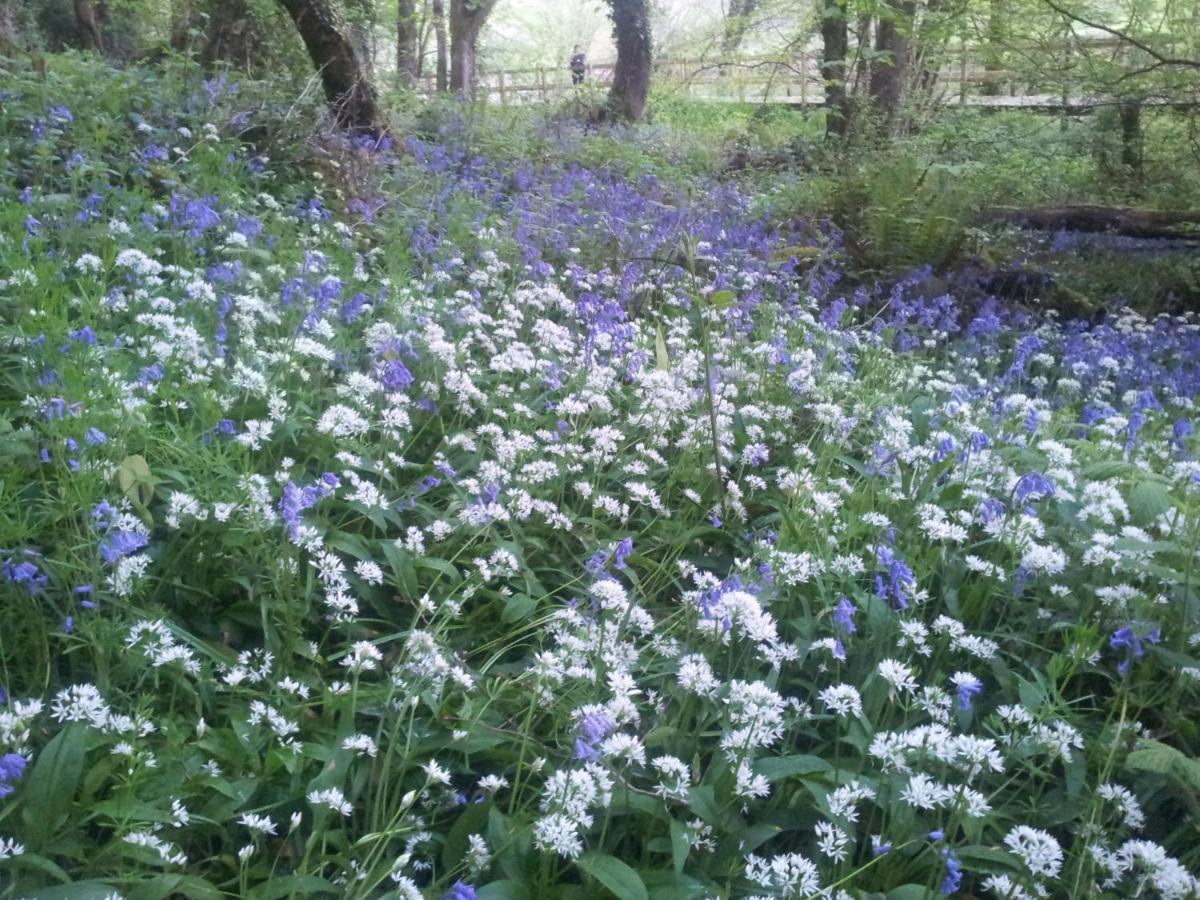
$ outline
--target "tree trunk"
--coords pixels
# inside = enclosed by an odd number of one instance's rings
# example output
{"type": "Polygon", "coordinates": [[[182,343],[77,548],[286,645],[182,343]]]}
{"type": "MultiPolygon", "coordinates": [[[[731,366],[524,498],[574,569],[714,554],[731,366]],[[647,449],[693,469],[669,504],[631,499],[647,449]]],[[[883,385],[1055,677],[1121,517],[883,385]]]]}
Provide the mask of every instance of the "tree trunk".
{"type": "Polygon", "coordinates": [[[470,0],[450,0],[450,90],[468,97],[473,95],[475,85],[477,40],[483,24],[498,0],[477,0],[469,6],[470,0]]]}
{"type": "Polygon", "coordinates": [[[348,130],[375,131],[379,128],[380,117],[374,88],[363,72],[352,46],[339,29],[328,0],[278,0],[295,23],[314,66],[318,69],[325,94],[339,126],[348,130]]]}
{"type": "Polygon", "coordinates": [[[1001,96],[1003,85],[999,74],[1003,69],[1003,53],[1007,30],[1005,20],[1007,11],[1004,0],[988,0],[988,15],[984,53],[984,63],[985,79],[981,87],[981,93],[985,96],[1001,96]]]}
{"type": "Polygon", "coordinates": [[[418,36],[419,26],[415,0],[397,0],[396,40],[397,72],[401,86],[412,87],[416,82],[420,72],[418,45],[418,36]]]}
{"type": "Polygon", "coordinates": [[[828,137],[844,138],[847,134],[850,122],[849,98],[846,81],[846,65],[849,42],[847,12],[842,0],[825,0],[821,18],[820,27],[823,49],[820,71],[825,87],[826,133],[828,137]]]}
{"type": "Polygon", "coordinates": [[[449,91],[448,70],[448,47],[444,0],[432,0],[432,13],[436,52],[436,89],[440,94],[449,91]]]}
{"type": "Polygon", "coordinates": [[[193,28],[207,27],[205,42],[200,54],[201,64],[208,68],[220,63],[226,63],[249,71],[261,60],[262,38],[245,0],[212,0],[206,5],[207,19],[206,27],[195,9],[190,11],[194,17],[194,22],[182,24],[185,33],[181,43],[185,48],[189,42],[186,33],[193,28]]]}
{"type": "Polygon", "coordinates": [[[757,10],[759,0],[731,0],[728,12],[725,16],[721,47],[722,58],[727,59],[735,55],[740,48],[750,24],[750,19],[757,10]]]}
{"type": "Polygon", "coordinates": [[[103,35],[98,12],[91,0],[74,0],[74,9],[78,28],[80,45],[81,49],[103,53],[104,48],[103,35]]]}
{"type": "Polygon", "coordinates": [[[975,220],[981,224],[1004,224],[1023,229],[1053,231],[1062,230],[1093,233],[1109,233],[1131,237],[1150,239],[1194,239],[1200,224],[1200,211],[1164,211],[1083,205],[1075,206],[1020,208],[1015,209],[1001,208],[984,209],[975,220]]]}
{"type": "Polygon", "coordinates": [[[609,109],[617,116],[635,122],[642,117],[648,93],[651,71],[652,42],[649,17],[646,0],[609,0],[610,12],[617,49],[617,59],[608,102],[609,109]]]}
{"type": "Polygon", "coordinates": [[[881,137],[889,138],[897,135],[901,128],[905,90],[910,68],[911,46],[909,31],[912,25],[915,8],[914,0],[904,0],[877,23],[875,50],[882,56],[873,66],[869,82],[869,91],[873,113],[878,119],[878,132],[881,137]]]}
{"type": "Polygon", "coordinates": [[[372,0],[356,0],[355,4],[358,8],[355,15],[346,23],[347,36],[352,46],[364,76],[369,81],[373,81],[375,20],[372,0]]]}
{"type": "Polygon", "coordinates": [[[1133,100],[1122,102],[1119,106],[1119,118],[1121,130],[1122,146],[1121,157],[1122,163],[1136,179],[1140,180],[1143,172],[1143,143],[1141,123],[1141,104],[1133,100]]]}

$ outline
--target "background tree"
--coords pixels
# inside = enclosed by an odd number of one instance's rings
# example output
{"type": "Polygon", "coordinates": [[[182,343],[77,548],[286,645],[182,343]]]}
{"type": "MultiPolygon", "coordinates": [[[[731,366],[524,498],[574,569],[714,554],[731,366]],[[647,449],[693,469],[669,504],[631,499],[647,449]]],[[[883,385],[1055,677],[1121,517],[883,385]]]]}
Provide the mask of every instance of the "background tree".
{"type": "Polygon", "coordinates": [[[435,38],[436,66],[436,91],[443,93],[449,91],[448,69],[448,45],[446,20],[444,0],[432,0],[431,7],[432,26],[435,38]]]}
{"type": "Polygon", "coordinates": [[[342,32],[328,0],[278,0],[292,19],[319,74],[325,94],[339,126],[351,130],[377,130],[381,122],[375,90],[359,62],[352,45],[342,32]]]}
{"type": "Polygon", "coordinates": [[[646,0],[608,0],[617,50],[617,58],[608,103],[609,109],[616,115],[629,121],[642,118],[649,89],[652,59],[652,40],[649,15],[646,0]]]}
{"type": "Polygon", "coordinates": [[[479,35],[488,16],[496,5],[497,0],[450,0],[450,91],[471,95],[474,89],[477,58],[477,46],[479,35]]]}
{"type": "Polygon", "coordinates": [[[421,68],[420,39],[424,17],[419,14],[417,0],[397,0],[396,35],[396,63],[398,82],[404,86],[413,86],[419,77],[421,68]]]}
{"type": "Polygon", "coordinates": [[[733,56],[739,51],[759,4],[759,0],[730,0],[724,18],[721,45],[721,53],[723,58],[729,58],[733,56]]]}
{"type": "Polygon", "coordinates": [[[103,22],[107,14],[103,3],[97,4],[89,0],[74,0],[74,7],[81,49],[103,53],[104,49],[103,22]]]}
{"type": "Polygon", "coordinates": [[[910,37],[913,31],[916,9],[915,0],[900,0],[895,5],[882,10],[875,24],[875,58],[871,66],[868,90],[872,109],[879,135],[886,138],[897,136],[900,129],[913,49],[910,37]]]}
{"type": "Polygon", "coordinates": [[[828,137],[843,138],[847,135],[851,120],[850,98],[847,80],[847,60],[849,49],[848,12],[844,0],[825,0],[821,10],[819,27],[822,43],[821,74],[824,85],[826,132],[828,137]]]}

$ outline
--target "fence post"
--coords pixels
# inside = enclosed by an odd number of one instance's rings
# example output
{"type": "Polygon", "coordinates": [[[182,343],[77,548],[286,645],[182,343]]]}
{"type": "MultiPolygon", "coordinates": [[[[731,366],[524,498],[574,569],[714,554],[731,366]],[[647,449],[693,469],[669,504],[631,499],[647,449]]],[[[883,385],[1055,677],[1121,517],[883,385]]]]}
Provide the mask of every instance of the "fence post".
{"type": "Polygon", "coordinates": [[[801,106],[805,108],[808,104],[808,69],[807,65],[808,55],[805,48],[801,53],[799,62],[800,66],[800,88],[801,106]]]}
{"type": "Polygon", "coordinates": [[[500,70],[498,74],[498,84],[500,99],[502,105],[507,105],[507,98],[505,86],[505,78],[504,71],[500,70]]]}
{"type": "Polygon", "coordinates": [[[538,83],[540,95],[543,101],[546,99],[547,93],[547,87],[544,68],[542,66],[538,66],[538,83]]]}

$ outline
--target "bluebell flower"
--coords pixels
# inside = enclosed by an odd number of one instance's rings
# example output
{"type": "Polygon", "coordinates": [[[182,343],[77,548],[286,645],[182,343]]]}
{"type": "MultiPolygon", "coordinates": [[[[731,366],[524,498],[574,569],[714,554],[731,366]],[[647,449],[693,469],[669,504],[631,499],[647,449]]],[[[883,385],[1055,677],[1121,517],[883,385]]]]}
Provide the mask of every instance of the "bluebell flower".
{"type": "Polygon", "coordinates": [[[854,617],[857,612],[857,607],[847,596],[841,596],[833,615],[833,619],[836,626],[847,635],[855,633],[857,628],[854,622],[854,617]]]}
{"type": "Polygon", "coordinates": [[[149,544],[147,536],[139,532],[128,530],[118,530],[109,534],[101,545],[100,550],[101,556],[107,564],[113,565],[121,559],[137,552],[149,544]]]}
{"type": "Polygon", "coordinates": [[[451,888],[443,894],[442,900],[476,900],[477,896],[476,889],[471,885],[463,883],[461,880],[457,880],[451,888]]]}
{"type": "Polygon", "coordinates": [[[955,674],[951,679],[954,684],[959,708],[965,711],[971,709],[972,698],[983,691],[983,682],[969,673],[960,672],[955,674]]]}
{"type": "Polygon", "coordinates": [[[1134,661],[1143,657],[1146,651],[1146,645],[1161,643],[1160,628],[1155,627],[1148,632],[1140,635],[1130,626],[1125,626],[1114,633],[1110,639],[1110,646],[1114,649],[1122,649],[1126,651],[1123,659],[1118,665],[1118,672],[1123,675],[1129,672],[1134,661]]]}
{"type": "Polygon", "coordinates": [[[944,848],[941,854],[946,866],[946,874],[941,884],[941,893],[948,896],[957,892],[960,888],[963,877],[961,865],[954,851],[949,848],[944,848]]]}
{"type": "Polygon", "coordinates": [[[1055,487],[1052,481],[1037,471],[1031,471],[1020,478],[1015,487],[1015,497],[1018,502],[1025,502],[1028,498],[1038,499],[1055,495],[1055,487]]]}

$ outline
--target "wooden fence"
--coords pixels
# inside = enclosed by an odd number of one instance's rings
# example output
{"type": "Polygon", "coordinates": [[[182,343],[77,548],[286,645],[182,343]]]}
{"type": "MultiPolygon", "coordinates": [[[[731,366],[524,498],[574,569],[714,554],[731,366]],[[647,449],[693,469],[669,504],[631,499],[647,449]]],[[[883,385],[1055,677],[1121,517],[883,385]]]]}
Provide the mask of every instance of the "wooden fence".
{"type": "MultiPolygon", "coordinates": [[[[654,80],[679,96],[717,102],[761,102],[816,107],[824,103],[824,83],[821,76],[819,51],[812,49],[783,57],[749,57],[727,62],[701,59],[655,60],[654,80]]],[[[934,94],[940,103],[995,108],[1017,107],[1064,108],[1095,105],[1103,101],[1074,94],[1066,77],[1061,83],[1033,82],[1014,72],[989,69],[976,48],[946,51],[937,65],[926,69],[933,76],[934,94]]],[[[589,64],[583,85],[574,87],[566,62],[560,67],[539,67],[478,73],[475,96],[506,105],[544,101],[578,92],[604,91],[611,84],[614,66],[610,63],[589,64]]],[[[1115,46],[1115,40],[1099,39],[1084,43],[1081,49],[1102,50],[1115,46]]],[[[423,76],[418,89],[430,94],[436,89],[432,75],[423,76]]],[[[1062,49],[1064,56],[1073,50],[1062,49]]]]}

